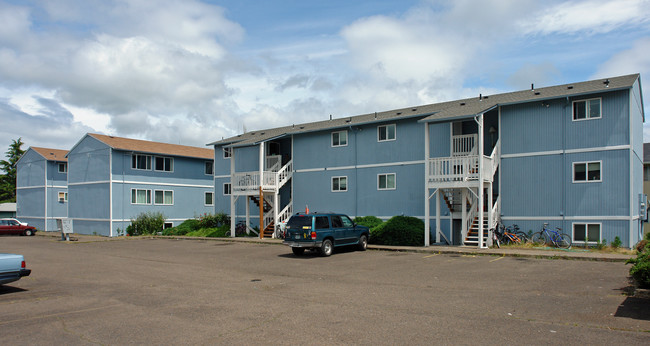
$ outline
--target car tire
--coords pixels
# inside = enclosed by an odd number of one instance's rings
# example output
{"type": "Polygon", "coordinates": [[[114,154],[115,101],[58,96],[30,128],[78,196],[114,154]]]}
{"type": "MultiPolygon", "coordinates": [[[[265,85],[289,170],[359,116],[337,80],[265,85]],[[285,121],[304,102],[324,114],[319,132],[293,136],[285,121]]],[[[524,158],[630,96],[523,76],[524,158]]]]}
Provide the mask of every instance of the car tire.
{"type": "Polygon", "coordinates": [[[367,248],[368,243],[368,239],[366,235],[364,234],[360,236],[358,246],[358,250],[361,251],[365,251],[367,248]]]}
{"type": "Polygon", "coordinates": [[[302,248],[292,247],[292,251],[294,255],[299,256],[303,255],[305,250],[306,249],[302,248]]]}
{"type": "Polygon", "coordinates": [[[33,231],[31,230],[25,230],[24,233],[25,236],[29,236],[33,235],[33,231]]]}
{"type": "Polygon", "coordinates": [[[320,250],[320,252],[321,256],[326,257],[330,256],[332,254],[333,250],[333,245],[331,240],[329,239],[325,239],[322,243],[320,250]]]}

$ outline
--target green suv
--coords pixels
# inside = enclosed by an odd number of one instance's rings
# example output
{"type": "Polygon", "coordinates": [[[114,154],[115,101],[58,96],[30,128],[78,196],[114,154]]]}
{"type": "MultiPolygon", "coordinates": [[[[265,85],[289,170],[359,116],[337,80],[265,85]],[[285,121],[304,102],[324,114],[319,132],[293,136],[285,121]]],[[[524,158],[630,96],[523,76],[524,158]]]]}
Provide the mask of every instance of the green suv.
{"type": "Polygon", "coordinates": [[[357,245],[358,249],[362,251],[366,250],[368,242],[369,232],[369,228],[367,227],[355,224],[347,215],[331,213],[297,213],[290,218],[286,224],[285,239],[283,243],[291,247],[294,254],[299,256],[303,254],[305,249],[318,250],[322,256],[331,256],[334,247],[352,245],[357,245]]]}

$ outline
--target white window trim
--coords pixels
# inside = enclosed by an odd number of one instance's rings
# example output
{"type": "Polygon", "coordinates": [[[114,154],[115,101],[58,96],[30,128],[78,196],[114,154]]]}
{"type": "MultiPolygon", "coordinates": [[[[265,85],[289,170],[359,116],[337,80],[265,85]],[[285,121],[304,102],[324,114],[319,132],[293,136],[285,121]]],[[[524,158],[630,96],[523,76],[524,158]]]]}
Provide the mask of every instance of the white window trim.
{"type": "MultiPolygon", "coordinates": [[[[382,173],[377,175],[377,190],[381,191],[396,190],[397,186],[397,184],[396,173],[382,173]],[[380,176],[384,176],[388,177],[389,175],[393,175],[394,177],[395,186],[392,188],[380,188],[379,184],[380,180],[380,176]]],[[[385,180],[388,181],[388,179],[385,180]]]]}
{"type": "MultiPolygon", "coordinates": [[[[152,157],[151,155],[139,154],[134,154],[136,153],[132,154],[132,161],[131,159],[132,164],[131,168],[134,170],[147,171],[151,171],[153,166],[152,157]],[[137,157],[135,156],[140,156],[149,157],[148,164],[149,162],[149,168],[145,168],[145,169],[134,167],[133,162],[133,157],[137,157]]],[[[136,158],[136,162],[137,164],[137,160],[136,158]]]]}
{"type": "Polygon", "coordinates": [[[228,196],[232,195],[232,184],[230,183],[223,183],[222,192],[224,196],[228,196]],[[225,188],[228,184],[230,186],[229,191],[230,189],[230,193],[228,194],[225,193],[225,188]]]}
{"type": "Polygon", "coordinates": [[[58,192],[57,196],[58,198],[58,202],[61,202],[66,203],[68,200],[68,193],[66,192],[60,191],[62,192],[58,192]],[[63,193],[63,198],[61,198],[61,196],[63,193]]]}
{"type": "Polygon", "coordinates": [[[163,230],[167,228],[171,228],[174,227],[174,223],[172,222],[164,222],[163,226],[163,230]],[[165,227],[168,225],[170,225],[169,227],[165,227]]]}
{"type": "Polygon", "coordinates": [[[342,130],[344,131],[335,131],[331,133],[331,147],[343,147],[348,146],[348,131],[346,130],[342,130]],[[341,134],[341,133],[345,133],[346,139],[345,144],[340,144],[341,141],[340,140],[341,136],[339,135],[339,144],[337,145],[334,144],[334,134],[341,134]]]}
{"type": "Polygon", "coordinates": [[[205,161],[204,166],[204,174],[208,176],[214,176],[215,168],[214,162],[212,161],[205,161]],[[212,174],[210,174],[206,173],[207,164],[209,163],[212,163],[212,174]]]}
{"type": "Polygon", "coordinates": [[[348,190],[348,177],[346,176],[335,176],[331,178],[331,192],[347,192],[348,190]],[[345,190],[341,190],[340,187],[340,180],[341,178],[345,178],[346,182],[346,186],[345,190]],[[339,179],[339,190],[334,190],[334,179],[339,179]]]}
{"type": "Polygon", "coordinates": [[[585,244],[585,242],[583,241],[576,241],[575,238],[575,226],[578,225],[585,225],[585,233],[586,231],[585,237],[587,236],[588,232],[588,226],[591,225],[598,225],[599,227],[599,237],[598,241],[594,241],[588,240],[587,244],[597,245],[601,240],[602,242],[602,231],[603,233],[602,227],[602,223],[592,222],[575,222],[577,223],[572,223],[572,232],[571,236],[572,240],[572,243],[577,244],[585,244]]]}
{"type": "Polygon", "coordinates": [[[230,147],[223,147],[222,150],[223,154],[223,158],[226,159],[230,159],[232,156],[232,148],[230,147]]]}
{"type": "Polygon", "coordinates": [[[151,205],[151,202],[147,203],[148,202],[142,203],[137,203],[137,191],[148,191],[149,193],[150,198],[152,198],[152,203],[153,201],[153,196],[151,196],[152,192],[152,190],[150,189],[144,189],[132,188],[131,190],[131,194],[130,198],[132,206],[133,205],[151,205]],[[133,198],[133,193],[134,189],[136,192],[136,198],[134,202],[133,198]]]}
{"type": "Polygon", "coordinates": [[[154,190],[153,192],[152,201],[154,205],[173,206],[174,204],[174,191],[172,190],[154,190]],[[171,192],[172,196],[172,200],[171,204],[164,203],[165,197],[166,192],[171,192]],[[163,192],[163,203],[156,203],[156,192],[163,192]]]}
{"type": "Polygon", "coordinates": [[[213,191],[204,191],[204,199],[203,197],[204,206],[214,206],[215,202],[215,195],[213,191]],[[207,204],[205,203],[207,195],[208,194],[212,194],[212,204],[207,204]]]}
{"type": "Polygon", "coordinates": [[[602,160],[595,160],[593,161],[581,161],[573,162],[572,165],[572,182],[575,183],[595,183],[602,182],[603,180],[603,167],[602,160]],[[600,179],[598,180],[588,180],[589,173],[588,168],[588,164],[591,163],[599,163],[600,169],[600,179]],[[585,179],[584,181],[580,180],[575,180],[575,168],[576,164],[585,164],[585,179]]]}
{"type": "Polygon", "coordinates": [[[58,163],[58,172],[61,173],[67,173],[67,163],[58,163]],[[63,167],[63,170],[61,170],[61,167],[63,167]]]}
{"type": "Polygon", "coordinates": [[[598,97],[599,98],[582,99],[573,101],[572,104],[571,111],[572,109],[572,120],[575,121],[583,121],[588,120],[601,119],[602,117],[602,98],[598,97]],[[580,102],[585,102],[585,107],[588,107],[589,101],[593,100],[597,100],[596,99],[600,101],[599,104],[599,116],[597,117],[588,117],[588,113],[589,115],[588,109],[585,109],[586,113],[586,117],[582,119],[576,119],[575,116],[575,103],[580,102]]]}
{"type": "Polygon", "coordinates": [[[172,157],[158,156],[154,156],[152,159],[152,167],[154,171],[158,172],[173,173],[174,171],[174,158],[172,157]],[[163,167],[164,165],[164,160],[166,159],[170,159],[171,169],[172,170],[167,170],[161,169],[163,170],[156,169],[156,159],[159,159],[157,158],[162,158],[163,160],[163,167]]]}
{"type": "MultiPolygon", "coordinates": [[[[377,128],[377,138],[378,142],[384,142],[395,141],[397,136],[396,124],[394,122],[393,124],[379,125],[377,128]],[[390,126],[393,126],[395,129],[394,134],[395,132],[395,138],[389,139],[380,139],[380,128],[384,127],[387,128],[390,126]]],[[[388,130],[386,130],[387,135],[388,137],[388,130]]]]}

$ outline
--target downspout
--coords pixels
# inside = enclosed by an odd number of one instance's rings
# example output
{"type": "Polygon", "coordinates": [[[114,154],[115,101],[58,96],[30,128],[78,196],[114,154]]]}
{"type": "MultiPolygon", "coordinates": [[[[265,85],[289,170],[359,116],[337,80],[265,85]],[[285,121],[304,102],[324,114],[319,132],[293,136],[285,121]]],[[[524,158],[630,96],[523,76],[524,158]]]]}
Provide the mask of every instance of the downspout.
{"type": "Polygon", "coordinates": [[[47,176],[48,172],[47,168],[48,162],[46,158],[44,161],[44,215],[44,231],[47,232],[48,230],[47,220],[48,200],[48,181],[47,176]]]}
{"type": "Polygon", "coordinates": [[[354,153],[355,181],[354,212],[355,217],[358,217],[358,185],[359,187],[358,178],[358,149],[357,132],[359,131],[355,131],[350,125],[350,131],[354,133],[354,144],[355,148],[354,153]]]}
{"type": "Polygon", "coordinates": [[[478,141],[479,141],[478,158],[479,170],[478,168],[479,180],[478,195],[479,201],[478,209],[479,223],[479,230],[478,234],[479,238],[478,240],[479,248],[484,248],[483,236],[484,234],[484,184],[483,173],[484,139],[483,126],[484,118],[484,114],[482,113],[476,117],[479,119],[474,118],[478,125],[478,132],[479,136],[478,141]]]}
{"type": "Polygon", "coordinates": [[[109,148],[109,236],[113,238],[113,174],[112,170],[113,166],[113,152],[112,148],[109,148]]]}

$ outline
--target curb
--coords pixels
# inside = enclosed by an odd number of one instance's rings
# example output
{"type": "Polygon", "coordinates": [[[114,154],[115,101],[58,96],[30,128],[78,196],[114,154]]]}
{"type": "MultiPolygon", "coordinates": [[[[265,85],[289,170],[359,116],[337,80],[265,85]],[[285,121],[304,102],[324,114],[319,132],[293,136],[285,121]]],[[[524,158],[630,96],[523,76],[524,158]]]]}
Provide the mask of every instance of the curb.
{"type": "MultiPolygon", "coordinates": [[[[508,249],[508,252],[503,249],[480,249],[456,246],[434,246],[426,247],[400,246],[372,245],[368,244],[368,250],[435,254],[487,256],[504,257],[516,257],[525,258],[575,260],[613,262],[624,262],[633,257],[633,255],[593,253],[591,252],[573,253],[555,250],[535,249],[508,249]]],[[[254,243],[259,244],[282,245],[282,240],[278,239],[261,239],[254,237],[244,237],[226,238],[204,237],[170,236],[159,236],[116,237],[115,240],[124,239],[163,239],[217,241],[226,242],[254,243]]],[[[105,241],[111,238],[98,236],[71,234],[77,238],[96,237],[103,239],[95,241],[105,241]]],[[[60,238],[60,234],[55,232],[43,233],[39,235],[44,236],[60,238]]],[[[87,242],[80,239],[79,243],[87,242]]]]}

